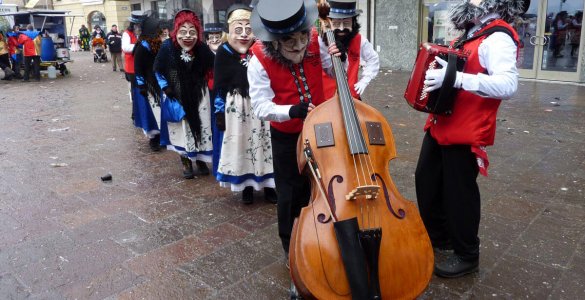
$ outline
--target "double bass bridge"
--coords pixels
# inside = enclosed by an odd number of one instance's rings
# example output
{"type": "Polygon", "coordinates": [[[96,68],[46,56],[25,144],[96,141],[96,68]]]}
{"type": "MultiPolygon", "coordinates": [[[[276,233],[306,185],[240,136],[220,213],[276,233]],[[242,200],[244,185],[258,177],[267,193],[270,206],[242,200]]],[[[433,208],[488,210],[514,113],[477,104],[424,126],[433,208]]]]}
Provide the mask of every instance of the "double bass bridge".
{"type": "Polygon", "coordinates": [[[364,185],[356,188],[346,195],[346,200],[350,201],[351,200],[356,200],[358,197],[363,196],[368,200],[376,199],[379,193],[380,189],[381,188],[377,185],[364,185]]]}

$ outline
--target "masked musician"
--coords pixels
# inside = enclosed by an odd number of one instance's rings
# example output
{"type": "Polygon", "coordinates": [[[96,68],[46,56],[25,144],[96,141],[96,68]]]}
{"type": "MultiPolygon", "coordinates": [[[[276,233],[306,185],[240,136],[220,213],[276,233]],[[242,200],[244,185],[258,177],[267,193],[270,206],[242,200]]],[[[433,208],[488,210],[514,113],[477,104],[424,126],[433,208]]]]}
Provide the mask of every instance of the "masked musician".
{"type": "Polygon", "coordinates": [[[445,77],[446,62],[439,58],[435,59],[443,68],[426,71],[426,92],[441,88],[458,88],[451,115],[430,115],[425,126],[425,134],[416,171],[416,191],[421,215],[436,253],[446,254],[445,258],[435,262],[435,274],[442,277],[458,277],[477,271],[479,263],[479,249],[480,195],[476,180],[478,173],[487,176],[488,159],[485,147],[494,144],[497,111],[501,101],[512,97],[517,89],[518,74],[516,63],[519,40],[516,32],[509,24],[528,7],[529,1],[521,0],[462,0],[452,8],[450,18],[453,25],[465,33],[452,45],[470,54],[462,73],[457,71],[454,86],[441,86],[445,77]]]}
{"type": "Polygon", "coordinates": [[[170,35],[170,39],[164,41],[155,59],[154,69],[159,85],[165,96],[163,101],[178,101],[186,116],[178,122],[167,122],[170,144],[167,148],[180,154],[184,179],[193,179],[195,175],[209,175],[209,169],[206,162],[211,162],[212,144],[210,102],[207,81],[213,68],[214,56],[202,39],[203,35],[202,26],[196,13],[187,9],[178,12],[175,16],[173,30],[170,35]],[[197,171],[193,171],[192,160],[196,161],[197,171]]]}
{"type": "MultiPolygon", "coordinates": [[[[341,59],[345,64],[351,93],[354,98],[359,99],[372,79],[377,76],[379,69],[379,56],[369,41],[359,33],[360,27],[357,18],[361,12],[361,10],[356,9],[356,0],[337,0],[335,1],[325,1],[319,4],[319,11],[322,19],[329,18],[331,27],[335,34],[336,44],[341,53],[341,59]],[[361,78],[357,75],[362,64],[363,67],[361,78]]],[[[337,89],[336,83],[334,79],[324,73],[323,80],[325,99],[329,99],[333,97],[337,89]]],[[[327,52],[326,48],[321,51],[327,52]]],[[[326,37],[322,39],[326,42],[326,37]]]]}
{"type": "MultiPolygon", "coordinates": [[[[310,197],[310,188],[309,179],[299,173],[296,160],[297,139],[302,129],[304,119],[313,108],[325,101],[321,76],[324,65],[332,66],[329,53],[320,52],[317,31],[312,27],[318,15],[314,0],[293,0],[289,1],[269,0],[261,0],[254,8],[251,19],[252,31],[261,42],[256,42],[252,48],[253,56],[249,63],[247,72],[250,88],[249,94],[252,101],[253,111],[259,119],[270,121],[270,126],[274,171],[277,195],[277,209],[279,234],[287,259],[294,219],[300,214],[301,208],[307,205],[310,197]]],[[[328,51],[337,55],[339,51],[333,44],[328,51]]],[[[291,295],[296,296],[295,286],[291,285],[291,295]]]]}

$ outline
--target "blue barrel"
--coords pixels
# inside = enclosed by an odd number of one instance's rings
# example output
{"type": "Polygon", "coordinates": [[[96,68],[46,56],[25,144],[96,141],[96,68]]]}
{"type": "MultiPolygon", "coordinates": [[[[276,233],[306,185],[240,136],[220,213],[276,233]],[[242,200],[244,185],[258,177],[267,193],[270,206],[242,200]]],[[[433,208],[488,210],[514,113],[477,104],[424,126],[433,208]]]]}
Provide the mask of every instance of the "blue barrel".
{"type": "Polygon", "coordinates": [[[41,41],[41,60],[44,61],[54,61],[55,59],[55,54],[56,56],[54,45],[52,38],[48,37],[43,37],[41,41]]]}

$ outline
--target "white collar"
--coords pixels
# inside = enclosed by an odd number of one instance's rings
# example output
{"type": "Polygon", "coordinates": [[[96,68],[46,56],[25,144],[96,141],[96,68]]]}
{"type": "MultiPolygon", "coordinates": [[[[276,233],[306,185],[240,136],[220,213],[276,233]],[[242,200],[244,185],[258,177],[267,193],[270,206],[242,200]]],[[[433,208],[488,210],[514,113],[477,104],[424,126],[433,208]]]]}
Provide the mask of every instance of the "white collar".
{"type": "Polygon", "coordinates": [[[473,27],[472,27],[468,34],[468,38],[472,37],[474,33],[484,26],[484,24],[492,20],[501,18],[500,14],[499,14],[495,12],[494,13],[490,13],[482,17],[479,21],[480,22],[473,27]]]}

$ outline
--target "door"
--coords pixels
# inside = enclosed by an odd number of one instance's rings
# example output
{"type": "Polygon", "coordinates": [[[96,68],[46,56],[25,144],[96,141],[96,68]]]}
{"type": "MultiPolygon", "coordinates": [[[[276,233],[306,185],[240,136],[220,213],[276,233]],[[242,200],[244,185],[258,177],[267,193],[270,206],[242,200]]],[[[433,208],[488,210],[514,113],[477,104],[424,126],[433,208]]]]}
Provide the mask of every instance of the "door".
{"type": "Polygon", "coordinates": [[[523,18],[513,24],[520,37],[522,47],[519,52],[519,64],[520,76],[526,78],[566,81],[578,81],[581,70],[579,62],[583,51],[581,46],[583,38],[581,34],[582,19],[585,0],[543,0],[539,1],[532,1],[529,9],[523,18]]]}

